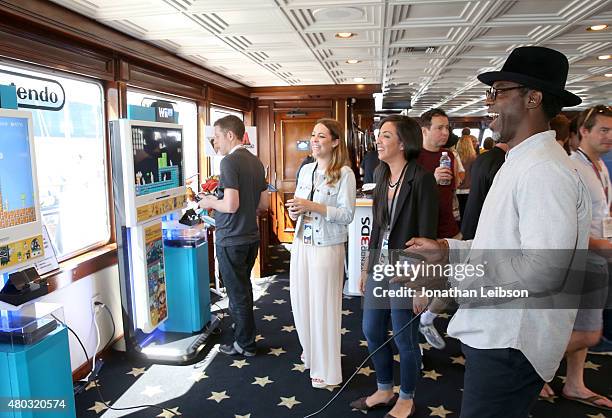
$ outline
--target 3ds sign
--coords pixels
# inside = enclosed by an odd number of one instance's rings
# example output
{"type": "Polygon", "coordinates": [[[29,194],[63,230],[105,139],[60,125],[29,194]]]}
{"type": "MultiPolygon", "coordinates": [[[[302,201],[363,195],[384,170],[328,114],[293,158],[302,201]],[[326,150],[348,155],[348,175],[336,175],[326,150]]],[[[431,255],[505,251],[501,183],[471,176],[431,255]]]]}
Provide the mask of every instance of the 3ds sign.
{"type": "Polygon", "coordinates": [[[59,111],[65,106],[65,92],[63,86],[58,82],[54,80],[35,76],[22,74],[5,70],[0,70],[0,84],[12,85],[16,87],[17,103],[19,108],[26,108],[59,111]]]}

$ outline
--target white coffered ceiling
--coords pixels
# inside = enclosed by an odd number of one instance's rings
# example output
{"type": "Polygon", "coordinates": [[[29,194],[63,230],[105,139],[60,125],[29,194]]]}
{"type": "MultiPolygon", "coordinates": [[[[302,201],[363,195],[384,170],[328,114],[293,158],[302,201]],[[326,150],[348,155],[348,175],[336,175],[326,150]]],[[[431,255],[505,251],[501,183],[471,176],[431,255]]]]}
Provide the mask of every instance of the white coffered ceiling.
{"type": "Polygon", "coordinates": [[[591,24],[612,24],[612,0],[485,0],[475,1],[453,0],[313,0],[52,0],[57,3],[130,35],[157,45],[191,61],[252,87],[298,85],[355,84],[354,77],[364,77],[363,83],[381,84],[387,101],[412,101],[411,115],[415,115],[433,106],[443,107],[452,115],[483,115],[484,86],[476,80],[476,73],[500,68],[512,48],[524,45],[543,45],[562,51],[571,61],[567,88],[585,99],[582,107],[595,103],[609,103],[612,96],[612,79],[604,75],[612,72],[612,60],[598,60],[599,55],[612,54],[612,28],[597,32],[585,31],[591,24]],[[357,35],[350,39],[337,39],[336,32],[352,32],[357,35]],[[347,64],[348,59],[360,60],[358,64],[347,64]]]}

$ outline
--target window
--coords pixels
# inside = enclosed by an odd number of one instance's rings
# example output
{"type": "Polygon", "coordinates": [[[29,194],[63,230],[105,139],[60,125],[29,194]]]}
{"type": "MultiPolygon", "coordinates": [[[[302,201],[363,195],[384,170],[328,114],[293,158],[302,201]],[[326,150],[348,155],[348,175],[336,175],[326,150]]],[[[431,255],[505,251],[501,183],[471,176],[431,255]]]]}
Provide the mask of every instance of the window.
{"type": "MultiPolygon", "coordinates": [[[[244,113],[239,111],[234,110],[215,106],[211,106],[210,112],[211,116],[210,126],[214,125],[217,120],[223,117],[230,115],[234,115],[244,121],[244,113]]],[[[220,175],[220,163],[223,157],[212,157],[211,174],[214,175],[220,175]]]]}
{"type": "Polygon", "coordinates": [[[133,90],[129,89],[127,93],[127,97],[128,105],[148,106],[153,102],[157,100],[163,100],[171,102],[178,113],[178,124],[183,126],[183,145],[185,176],[186,180],[198,174],[198,154],[197,131],[197,107],[195,102],[182,99],[172,96],[161,95],[157,93],[133,90]]]}
{"type": "Polygon", "coordinates": [[[65,105],[59,110],[49,110],[20,108],[32,112],[33,118],[38,184],[42,218],[60,261],[94,247],[108,242],[110,235],[105,153],[104,95],[100,84],[86,79],[66,75],[56,72],[42,72],[0,64],[0,84],[14,84],[23,91],[45,91],[37,77],[60,83],[64,91],[65,105]]]}

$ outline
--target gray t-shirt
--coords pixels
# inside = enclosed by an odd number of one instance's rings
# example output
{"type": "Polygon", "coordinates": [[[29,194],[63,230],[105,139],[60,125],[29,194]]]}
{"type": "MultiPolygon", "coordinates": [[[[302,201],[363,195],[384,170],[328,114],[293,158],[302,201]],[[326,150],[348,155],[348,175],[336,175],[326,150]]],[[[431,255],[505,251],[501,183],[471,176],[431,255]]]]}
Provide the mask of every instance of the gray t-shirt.
{"type": "Polygon", "coordinates": [[[215,210],[216,234],[216,244],[224,247],[229,246],[249,244],[257,242],[260,238],[256,220],[256,210],[259,204],[261,192],[267,189],[264,167],[259,159],[244,148],[240,148],[221,159],[220,170],[220,177],[218,189],[218,198],[223,199],[225,188],[235,189],[239,191],[239,209],[234,213],[223,213],[215,210]]]}

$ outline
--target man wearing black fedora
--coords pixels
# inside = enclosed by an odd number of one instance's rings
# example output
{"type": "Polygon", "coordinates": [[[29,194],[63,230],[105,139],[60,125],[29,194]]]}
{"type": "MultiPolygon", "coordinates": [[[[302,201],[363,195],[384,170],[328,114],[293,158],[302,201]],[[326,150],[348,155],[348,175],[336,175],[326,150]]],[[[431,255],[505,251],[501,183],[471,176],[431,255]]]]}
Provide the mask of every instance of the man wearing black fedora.
{"type": "Polygon", "coordinates": [[[591,205],[588,192],[565,151],[556,143],[554,131],[550,130],[549,121],[565,106],[576,106],[582,99],[564,89],[569,65],[566,57],[558,51],[536,46],[518,48],[512,51],[501,70],[479,74],[478,79],[491,87],[486,92],[486,102],[491,120],[490,127],[509,148],[505,162],[501,167],[484,202],[474,239],[469,241],[413,239],[407,242],[407,251],[419,253],[431,262],[481,265],[485,275],[475,275],[459,281],[451,278],[451,287],[462,289],[482,289],[526,290],[531,297],[498,301],[496,305],[471,307],[459,300],[460,306],[448,327],[448,335],[460,339],[466,359],[461,418],[526,418],[545,381],[552,380],[562,358],[571,334],[577,309],[533,309],[533,295],[558,293],[578,263],[577,251],[587,249],[591,212],[591,205]]]}

